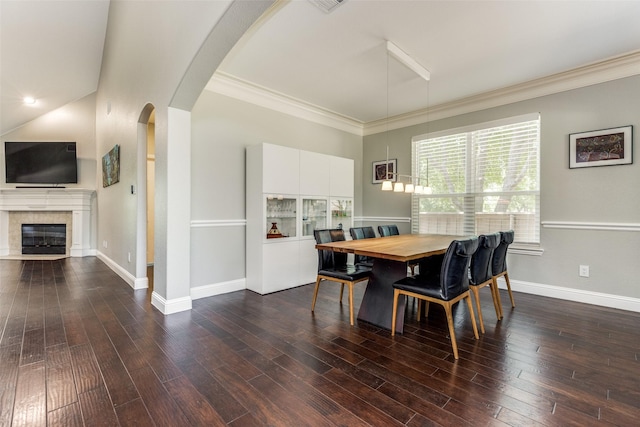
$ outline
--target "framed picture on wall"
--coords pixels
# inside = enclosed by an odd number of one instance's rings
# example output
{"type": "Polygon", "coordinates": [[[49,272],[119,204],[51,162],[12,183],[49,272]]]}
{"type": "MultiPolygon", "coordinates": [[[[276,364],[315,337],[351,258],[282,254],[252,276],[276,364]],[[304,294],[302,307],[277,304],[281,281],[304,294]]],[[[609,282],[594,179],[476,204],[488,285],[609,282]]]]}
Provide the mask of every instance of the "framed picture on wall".
{"type": "Polygon", "coordinates": [[[108,153],[103,156],[102,161],[102,169],[103,187],[105,188],[119,182],[120,160],[119,145],[115,145],[108,153]]]}
{"type": "Polygon", "coordinates": [[[577,168],[599,166],[619,165],[632,163],[632,126],[624,126],[622,127],[614,128],[571,134],[569,135],[570,151],[569,155],[570,161],[569,168],[577,168]]]}
{"type": "Polygon", "coordinates": [[[381,183],[386,180],[389,180],[394,182],[397,181],[397,159],[391,159],[387,160],[379,161],[374,161],[372,167],[372,183],[374,184],[381,183]]]}

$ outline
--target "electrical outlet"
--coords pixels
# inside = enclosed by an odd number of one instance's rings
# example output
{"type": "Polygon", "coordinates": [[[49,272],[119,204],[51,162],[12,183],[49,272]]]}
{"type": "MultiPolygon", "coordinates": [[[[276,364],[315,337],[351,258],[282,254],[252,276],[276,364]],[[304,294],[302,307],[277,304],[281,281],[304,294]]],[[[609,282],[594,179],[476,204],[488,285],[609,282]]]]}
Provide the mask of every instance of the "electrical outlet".
{"type": "Polygon", "coordinates": [[[103,240],[103,247],[106,248],[108,247],[108,242],[105,240],[103,240]]]}
{"type": "Polygon", "coordinates": [[[130,264],[131,260],[131,254],[132,253],[128,252],[128,261],[130,264]]]}
{"type": "Polygon", "coordinates": [[[580,265],[579,268],[579,276],[582,277],[589,277],[589,266],[587,265],[580,265]]]}

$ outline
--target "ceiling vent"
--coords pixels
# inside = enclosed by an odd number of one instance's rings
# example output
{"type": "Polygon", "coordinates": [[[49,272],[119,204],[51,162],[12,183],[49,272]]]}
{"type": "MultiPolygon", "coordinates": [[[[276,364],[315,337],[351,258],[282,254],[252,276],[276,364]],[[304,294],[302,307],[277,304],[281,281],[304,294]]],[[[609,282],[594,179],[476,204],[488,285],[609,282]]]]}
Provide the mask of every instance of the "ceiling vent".
{"type": "Polygon", "coordinates": [[[325,12],[328,13],[332,11],[346,0],[308,0],[309,2],[313,4],[320,9],[325,12]]]}

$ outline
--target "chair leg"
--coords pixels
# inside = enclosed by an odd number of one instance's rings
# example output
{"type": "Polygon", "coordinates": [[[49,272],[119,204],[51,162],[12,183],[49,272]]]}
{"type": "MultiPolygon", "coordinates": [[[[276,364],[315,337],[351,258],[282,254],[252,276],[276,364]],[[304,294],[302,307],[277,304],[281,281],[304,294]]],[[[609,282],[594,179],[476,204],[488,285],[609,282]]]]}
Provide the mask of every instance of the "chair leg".
{"type": "Polygon", "coordinates": [[[397,307],[400,290],[394,289],[393,305],[392,312],[392,320],[391,335],[393,336],[395,335],[396,323],[397,307]]]}
{"type": "Polygon", "coordinates": [[[504,318],[500,295],[499,290],[497,279],[497,275],[492,278],[494,286],[496,290],[496,294],[495,294],[499,309],[500,309],[500,319],[504,318]]]}
{"type": "Polygon", "coordinates": [[[353,283],[349,283],[348,285],[349,289],[349,301],[350,319],[350,323],[352,327],[354,324],[354,315],[353,294],[353,283]]]}
{"type": "Polygon", "coordinates": [[[417,304],[417,320],[419,321],[421,320],[422,310],[423,301],[418,299],[417,304]]]}
{"type": "Polygon", "coordinates": [[[316,302],[319,288],[319,285],[322,279],[319,276],[316,281],[314,292],[313,296],[312,303],[311,311],[313,312],[315,307],[316,302]]]}
{"type": "Polygon", "coordinates": [[[498,320],[501,320],[502,316],[501,309],[499,305],[499,302],[498,297],[499,299],[498,292],[499,292],[493,281],[493,280],[489,284],[495,311],[498,320]]]}
{"type": "Polygon", "coordinates": [[[475,299],[478,312],[479,323],[480,325],[481,331],[484,335],[485,331],[481,308],[479,290],[477,286],[470,286],[470,288],[473,292],[475,299]]]}
{"type": "Polygon", "coordinates": [[[341,283],[341,287],[340,292],[339,301],[342,302],[343,293],[344,289],[344,283],[341,283]]]}
{"type": "Polygon", "coordinates": [[[473,306],[471,300],[471,296],[467,295],[466,299],[470,315],[474,332],[475,339],[479,339],[479,337],[476,323],[475,316],[473,310],[473,306]]]}
{"type": "MultiPolygon", "coordinates": [[[[455,336],[454,324],[453,323],[453,318],[451,310],[451,305],[448,304],[444,306],[449,330],[454,357],[457,361],[459,358],[457,344],[455,336]]],[[[474,321],[475,323],[475,318],[474,321]]]]}
{"type": "Polygon", "coordinates": [[[504,275],[507,286],[508,292],[510,297],[512,308],[515,308],[515,304],[514,299],[511,288],[510,283],[509,277],[507,272],[505,272],[504,275]]]}

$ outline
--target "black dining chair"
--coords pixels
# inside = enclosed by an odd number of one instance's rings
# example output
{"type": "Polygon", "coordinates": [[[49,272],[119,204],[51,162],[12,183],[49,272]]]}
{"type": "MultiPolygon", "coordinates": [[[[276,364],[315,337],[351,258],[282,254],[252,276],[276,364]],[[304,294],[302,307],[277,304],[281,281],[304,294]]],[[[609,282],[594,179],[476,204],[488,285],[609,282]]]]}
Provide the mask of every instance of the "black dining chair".
{"type": "Polygon", "coordinates": [[[442,260],[440,271],[427,271],[412,277],[403,278],[393,284],[394,292],[391,335],[395,334],[398,299],[400,295],[412,296],[426,302],[425,315],[428,315],[429,303],[433,302],[442,306],[445,311],[455,360],[459,358],[452,313],[452,306],[461,300],[466,300],[473,327],[475,338],[479,338],[469,287],[469,267],[471,258],[478,246],[478,238],[475,237],[463,240],[454,240],[449,246],[442,260]]]}
{"type": "Polygon", "coordinates": [[[478,236],[478,248],[472,256],[470,266],[470,288],[475,298],[481,332],[485,333],[483,318],[481,307],[479,290],[488,285],[490,289],[494,306],[498,320],[501,320],[501,311],[498,300],[498,290],[493,280],[491,265],[494,252],[500,242],[501,234],[499,232],[491,234],[478,236]]]}
{"type": "Polygon", "coordinates": [[[378,228],[378,232],[381,237],[383,237],[395,235],[399,235],[399,230],[396,224],[391,224],[389,225],[379,225],[378,228]]]}
{"type": "MultiPolygon", "coordinates": [[[[318,250],[318,272],[314,291],[311,311],[314,312],[316,302],[320,283],[324,280],[339,283],[341,284],[340,297],[341,303],[345,284],[349,287],[349,300],[350,324],[354,326],[353,291],[353,285],[357,283],[365,281],[369,278],[371,271],[369,267],[347,264],[347,254],[328,250],[318,250]]],[[[314,230],[314,235],[315,239],[318,244],[345,240],[344,230],[340,229],[325,229],[321,230],[314,230]]]]}
{"type": "MultiPolygon", "coordinates": [[[[492,262],[492,278],[495,284],[495,288],[498,289],[497,280],[500,277],[504,277],[511,302],[512,308],[515,308],[515,304],[508,273],[506,259],[508,247],[513,243],[515,234],[513,230],[500,232],[501,237],[499,246],[494,251],[492,262]]],[[[501,313],[501,317],[504,317],[500,298],[498,292],[498,301],[501,313]]]]}
{"type": "MultiPolygon", "coordinates": [[[[376,237],[373,227],[369,226],[364,227],[356,227],[350,228],[350,234],[353,240],[356,240],[376,237]]],[[[354,264],[369,267],[373,267],[373,258],[365,256],[356,254],[354,258],[354,264]]]]}
{"type": "MultiPolygon", "coordinates": [[[[400,234],[397,225],[393,224],[388,225],[378,225],[378,231],[380,236],[383,237],[398,235],[400,234]]],[[[410,270],[410,274],[413,276],[415,273],[415,267],[419,265],[415,261],[408,264],[410,270]]]]}

